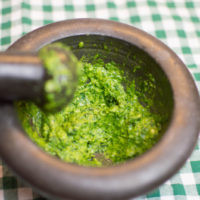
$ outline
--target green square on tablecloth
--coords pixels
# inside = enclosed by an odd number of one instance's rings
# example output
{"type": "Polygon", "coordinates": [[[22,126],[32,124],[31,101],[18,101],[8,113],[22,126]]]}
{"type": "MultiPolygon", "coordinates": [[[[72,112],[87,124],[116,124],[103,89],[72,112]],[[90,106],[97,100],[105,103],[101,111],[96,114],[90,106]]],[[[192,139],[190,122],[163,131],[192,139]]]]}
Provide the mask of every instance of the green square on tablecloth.
{"type": "Polygon", "coordinates": [[[89,4],[87,5],[86,6],[86,10],[89,11],[95,11],[95,5],[93,4],[89,4]]]}
{"type": "Polygon", "coordinates": [[[196,184],[196,186],[199,196],[200,194],[200,184],[196,184]]]}
{"type": "Polygon", "coordinates": [[[186,37],[186,34],[184,30],[177,30],[177,33],[179,37],[184,38],[186,37]]]}
{"type": "Polygon", "coordinates": [[[113,21],[119,21],[119,18],[117,17],[110,17],[109,19],[113,21]]]}
{"type": "Polygon", "coordinates": [[[139,21],[141,21],[140,17],[136,15],[137,16],[131,16],[130,19],[131,23],[141,22],[139,21]]]}
{"type": "Polygon", "coordinates": [[[173,192],[174,195],[186,195],[184,187],[182,184],[172,184],[173,192]]]}
{"type": "Polygon", "coordinates": [[[198,17],[194,16],[193,16],[189,18],[193,21],[191,22],[198,23],[200,22],[200,19],[198,17]]]}
{"type": "Polygon", "coordinates": [[[200,173],[200,161],[192,161],[190,162],[192,169],[192,171],[195,173],[200,173]]]}
{"type": "Polygon", "coordinates": [[[159,38],[166,38],[166,32],[163,30],[157,30],[156,32],[156,36],[159,38]]]}
{"type": "Polygon", "coordinates": [[[155,197],[160,197],[160,193],[159,189],[157,189],[152,192],[148,194],[147,195],[148,199],[149,198],[152,197],[150,198],[155,197]]]}
{"type": "Polygon", "coordinates": [[[174,2],[170,1],[166,3],[169,8],[175,8],[176,6],[176,4],[174,2]]]}
{"type": "Polygon", "coordinates": [[[0,190],[4,189],[3,186],[3,180],[4,179],[0,178],[0,190]]]}
{"type": "Polygon", "coordinates": [[[185,6],[188,8],[194,8],[194,3],[191,1],[187,1],[189,2],[185,2],[185,6]]]}
{"type": "Polygon", "coordinates": [[[185,46],[186,47],[182,47],[182,52],[185,54],[191,54],[191,49],[190,48],[185,46]]]}
{"type": "Polygon", "coordinates": [[[12,9],[11,7],[6,7],[1,9],[3,10],[1,11],[2,15],[5,15],[11,13],[12,9]]]}
{"type": "Polygon", "coordinates": [[[54,22],[51,20],[44,20],[43,23],[44,21],[44,25],[46,25],[54,22]]]}
{"type": "Polygon", "coordinates": [[[9,29],[11,26],[11,21],[8,21],[1,24],[1,29],[9,29]]]}
{"type": "Polygon", "coordinates": [[[155,21],[161,21],[162,18],[161,15],[157,14],[153,14],[152,16],[152,20],[155,21]]]}
{"type": "Polygon", "coordinates": [[[107,7],[110,8],[116,8],[116,4],[113,2],[109,1],[108,3],[107,1],[107,7]]]}
{"type": "Polygon", "coordinates": [[[200,81],[200,73],[194,73],[195,80],[200,81]]]}
{"type": "Polygon", "coordinates": [[[31,25],[32,24],[32,20],[31,19],[26,17],[22,17],[22,23],[25,24],[31,25]]]}
{"type": "Polygon", "coordinates": [[[200,30],[197,30],[196,33],[197,36],[200,37],[200,30]]]}
{"type": "MultiPolygon", "coordinates": [[[[189,68],[197,68],[197,65],[195,64],[190,64],[186,66],[189,68]]],[[[198,149],[198,146],[196,144],[195,149],[198,149]]]]}
{"type": "Polygon", "coordinates": [[[128,1],[126,5],[127,5],[128,8],[136,7],[136,2],[132,1],[128,1]]]}
{"type": "Polygon", "coordinates": [[[74,6],[72,5],[65,5],[64,8],[66,11],[74,11],[74,6]]]}
{"type": "Polygon", "coordinates": [[[3,189],[14,189],[18,187],[16,186],[18,186],[16,177],[8,176],[2,178],[3,189]]]}
{"type": "Polygon", "coordinates": [[[172,18],[176,21],[182,21],[182,18],[180,16],[176,15],[172,15],[172,18]]]}
{"type": "Polygon", "coordinates": [[[0,40],[0,45],[3,45],[10,44],[11,40],[11,37],[9,36],[5,36],[7,37],[2,37],[0,40]]]}
{"type": "Polygon", "coordinates": [[[157,6],[157,5],[156,1],[152,0],[147,0],[147,2],[149,6],[154,6],[152,7],[156,6],[157,6]]]}
{"type": "Polygon", "coordinates": [[[31,5],[25,2],[22,2],[21,7],[22,5],[22,8],[30,10],[31,9],[31,5]]]}
{"type": "Polygon", "coordinates": [[[48,12],[52,12],[52,6],[50,5],[43,5],[43,11],[48,12]]]}

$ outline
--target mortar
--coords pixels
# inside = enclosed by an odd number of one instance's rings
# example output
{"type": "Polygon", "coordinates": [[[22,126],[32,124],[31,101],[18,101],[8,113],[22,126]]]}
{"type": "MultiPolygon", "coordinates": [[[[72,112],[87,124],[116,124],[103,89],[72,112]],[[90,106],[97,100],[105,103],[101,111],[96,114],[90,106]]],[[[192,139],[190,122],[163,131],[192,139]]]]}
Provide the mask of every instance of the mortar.
{"type": "MultiPolygon", "coordinates": [[[[113,60],[117,63],[126,65],[124,68],[129,79],[135,79],[138,90],[140,87],[140,81],[148,79],[146,74],[150,73],[154,76],[157,85],[153,101],[152,112],[157,112],[163,114],[167,113],[168,119],[163,126],[159,142],[151,149],[139,157],[118,165],[100,168],[84,167],[66,163],[49,155],[36,146],[27,136],[19,122],[13,105],[7,102],[1,102],[0,107],[0,154],[2,158],[12,170],[26,182],[43,194],[53,199],[123,199],[138,196],[150,191],[161,184],[177,172],[184,163],[191,153],[197,141],[200,123],[200,117],[199,110],[200,106],[199,95],[192,78],[186,67],[178,57],[168,47],[158,40],[146,33],[131,26],[111,21],[96,19],[78,19],[59,22],[51,24],[36,30],[24,36],[11,46],[7,51],[35,52],[43,46],[52,42],[61,41],[70,46],[78,59],[84,55],[88,56],[100,53],[105,61],[109,61],[113,60]],[[135,73],[132,72],[135,65],[140,65],[141,69],[135,73]],[[84,42],[83,48],[79,48],[79,42],[84,42]]],[[[146,104],[141,100],[141,104],[146,104]]]]}

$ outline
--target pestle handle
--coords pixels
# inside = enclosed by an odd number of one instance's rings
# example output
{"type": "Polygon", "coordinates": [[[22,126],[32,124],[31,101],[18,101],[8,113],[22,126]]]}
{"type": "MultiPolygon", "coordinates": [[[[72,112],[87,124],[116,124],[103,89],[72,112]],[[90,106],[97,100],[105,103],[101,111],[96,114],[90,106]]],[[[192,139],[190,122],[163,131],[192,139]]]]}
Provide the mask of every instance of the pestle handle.
{"type": "Polygon", "coordinates": [[[0,52],[0,101],[30,100],[35,102],[39,107],[45,111],[56,112],[60,110],[70,102],[73,97],[75,91],[78,83],[78,75],[80,67],[81,66],[79,61],[71,51],[68,47],[61,43],[52,43],[40,49],[37,54],[29,52],[0,52]]]}
{"type": "Polygon", "coordinates": [[[24,99],[28,99],[35,100],[40,99],[43,91],[43,87],[45,80],[45,69],[42,64],[37,54],[31,53],[2,52],[0,55],[0,100],[8,100],[10,101],[24,99]]]}

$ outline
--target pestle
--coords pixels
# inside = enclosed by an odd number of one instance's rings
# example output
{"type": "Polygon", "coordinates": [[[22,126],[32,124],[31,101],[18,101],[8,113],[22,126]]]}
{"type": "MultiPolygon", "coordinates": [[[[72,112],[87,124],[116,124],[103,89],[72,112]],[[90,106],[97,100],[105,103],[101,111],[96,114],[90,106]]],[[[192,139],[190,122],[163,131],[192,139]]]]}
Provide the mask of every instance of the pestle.
{"type": "Polygon", "coordinates": [[[38,53],[39,54],[28,52],[0,52],[0,100],[3,101],[30,100],[34,101],[43,109],[49,111],[56,111],[60,109],[70,101],[73,96],[76,87],[77,81],[77,67],[79,63],[77,59],[67,47],[60,43],[53,43],[42,48],[38,53]]]}

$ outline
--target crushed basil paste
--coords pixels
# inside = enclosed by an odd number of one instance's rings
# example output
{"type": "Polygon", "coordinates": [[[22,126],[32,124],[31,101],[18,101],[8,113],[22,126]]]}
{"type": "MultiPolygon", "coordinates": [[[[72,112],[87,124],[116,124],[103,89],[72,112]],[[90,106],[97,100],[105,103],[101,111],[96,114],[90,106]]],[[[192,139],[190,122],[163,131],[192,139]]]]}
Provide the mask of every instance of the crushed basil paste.
{"type": "Polygon", "coordinates": [[[142,106],[138,98],[134,81],[126,81],[126,77],[123,70],[119,70],[117,62],[105,62],[96,56],[89,63],[86,58],[82,58],[81,77],[80,75],[78,86],[73,99],[70,103],[59,112],[53,114],[40,110],[34,103],[30,102],[21,101],[17,103],[17,109],[19,117],[24,128],[31,139],[45,151],[67,162],[85,166],[99,166],[115,164],[123,162],[142,154],[153,146],[158,140],[160,136],[162,117],[151,113],[148,105],[142,106]],[[126,82],[126,88],[124,85],[126,82]]]}

